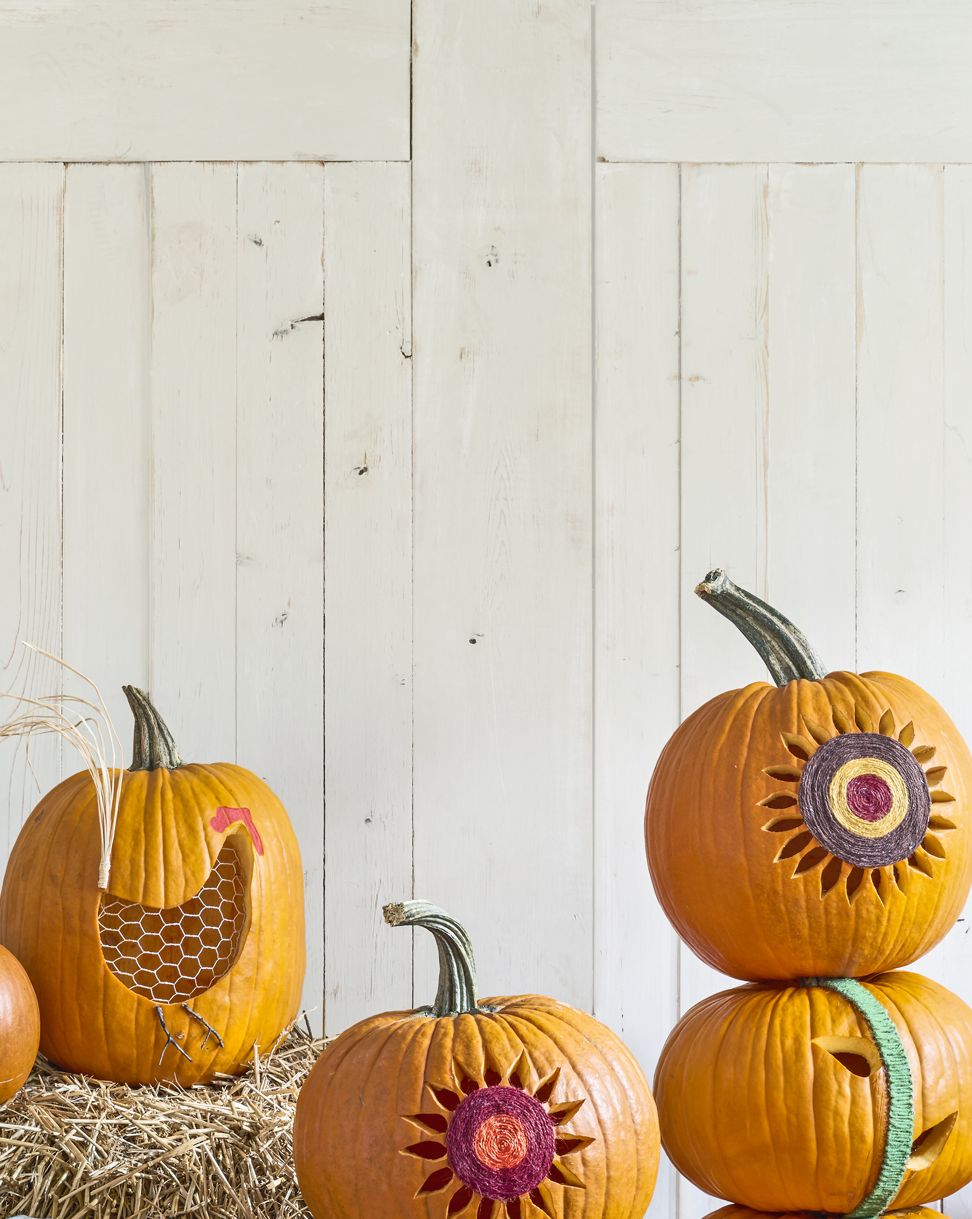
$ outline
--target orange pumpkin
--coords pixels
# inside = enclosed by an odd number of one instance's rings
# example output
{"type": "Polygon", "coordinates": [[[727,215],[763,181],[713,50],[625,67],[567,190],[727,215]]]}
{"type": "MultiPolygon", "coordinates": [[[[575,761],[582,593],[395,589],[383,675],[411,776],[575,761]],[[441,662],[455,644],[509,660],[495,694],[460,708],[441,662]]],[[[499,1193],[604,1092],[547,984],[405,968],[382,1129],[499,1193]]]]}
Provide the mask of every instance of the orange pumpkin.
{"type": "Polygon", "coordinates": [[[955,994],[916,974],[902,971],[881,975],[863,984],[838,978],[785,987],[752,985],[712,995],[691,1009],[675,1027],[662,1052],[655,1079],[663,1145],[677,1168],[703,1190],[756,1211],[784,1214],[799,1212],[870,1215],[917,1206],[951,1195],[972,1179],[972,1012],[955,994]],[[884,1033],[864,1004],[871,1004],[888,1024],[884,1033]]]}
{"type": "Polygon", "coordinates": [[[123,778],[107,893],[98,889],[100,834],[94,785],[86,771],[67,779],[41,800],[26,822],[11,853],[0,899],[0,937],[21,961],[36,990],[42,1021],[41,1047],[46,1056],[64,1068],[127,1083],[174,1081],[187,1085],[241,1070],[256,1045],[268,1047],[298,1012],[305,962],[302,872],[298,845],[284,807],[260,778],[234,764],[184,765],[164,724],[145,693],[125,687],[135,718],[135,757],[123,778]]]}
{"type": "Polygon", "coordinates": [[[972,836],[968,819],[972,757],[952,722],[932,697],[907,679],[888,673],[824,672],[802,634],[774,609],[732,584],[722,572],[712,572],[696,590],[743,631],[766,662],[777,684],[758,682],[718,696],[693,713],[672,736],[658,761],[646,800],[645,829],[648,860],[657,896],[678,932],[701,958],[725,973],[750,980],[788,979],[809,975],[860,976],[910,963],[940,940],[960,914],[972,881],[972,836]]]}
{"type": "MultiPolygon", "coordinates": [[[[798,1214],[791,1213],[786,1215],[768,1215],[745,1207],[729,1205],[710,1213],[705,1219],[819,1219],[819,1217],[805,1212],[798,1214]]],[[[887,1219],[949,1219],[937,1210],[922,1208],[911,1208],[904,1210],[886,1212],[887,1219]]]]}
{"type": "Polygon", "coordinates": [[[353,1026],[327,1047],[300,1091],[294,1130],[294,1156],[303,1196],[316,1219],[438,1219],[461,1214],[483,1219],[529,1219],[537,1215],[567,1219],[641,1219],[652,1195],[659,1155],[657,1117],[647,1082],[628,1050],[612,1032],[588,1015],[549,998],[532,995],[476,1000],[473,952],[465,930],[439,908],[415,900],[384,909],[390,924],[423,926],[436,938],[440,964],[439,989],[433,1007],[380,1014],[353,1026]]]}
{"type": "Polygon", "coordinates": [[[15,957],[0,945],[0,1104],[6,1102],[21,1088],[32,1068],[38,1052],[40,1029],[40,1021],[37,1001],[27,975],[15,957]]]}

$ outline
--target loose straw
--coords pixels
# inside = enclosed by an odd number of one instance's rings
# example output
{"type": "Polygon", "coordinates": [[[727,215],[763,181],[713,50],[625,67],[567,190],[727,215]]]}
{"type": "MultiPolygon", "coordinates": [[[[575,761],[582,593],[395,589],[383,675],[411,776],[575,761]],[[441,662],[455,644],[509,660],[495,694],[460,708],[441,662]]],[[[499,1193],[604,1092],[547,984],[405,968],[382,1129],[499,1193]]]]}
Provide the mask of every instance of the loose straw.
{"type": "Polygon", "coordinates": [[[309,1219],[295,1176],[292,1153],[292,1126],[298,1091],[325,1045],[305,1027],[295,1027],[243,1074],[189,1089],[161,1086],[132,1087],[65,1073],[40,1059],[23,1089],[0,1112],[0,1215],[22,1214],[64,1219],[157,1219],[204,1214],[209,1219],[309,1219]]]}
{"type": "Polygon", "coordinates": [[[58,656],[26,642],[26,648],[78,678],[93,694],[92,698],[62,692],[35,697],[10,692],[0,693],[0,697],[12,701],[16,706],[10,718],[0,725],[0,738],[21,738],[29,742],[35,734],[54,734],[67,741],[79,756],[95,787],[101,840],[98,886],[103,890],[108,888],[111,856],[117,822],[123,772],[120,767],[121,745],[102,695],[95,682],[58,656]]]}

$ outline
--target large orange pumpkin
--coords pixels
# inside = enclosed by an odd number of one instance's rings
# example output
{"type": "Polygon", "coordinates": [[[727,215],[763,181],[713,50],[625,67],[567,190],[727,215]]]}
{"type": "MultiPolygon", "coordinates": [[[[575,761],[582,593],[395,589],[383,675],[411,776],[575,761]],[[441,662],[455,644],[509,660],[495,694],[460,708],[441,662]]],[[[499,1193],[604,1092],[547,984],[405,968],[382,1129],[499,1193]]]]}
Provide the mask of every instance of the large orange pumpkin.
{"type": "MultiPolygon", "coordinates": [[[[792,1213],[785,1215],[769,1215],[736,1205],[728,1205],[710,1213],[705,1219],[819,1219],[819,1217],[806,1212],[796,1214],[792,1213]]],[[[937,1210],[919,1207],[886,1212],[887,1219],[949,1219],[937,1210]]]]}
{"type": "Polygon", "coordinates": [[[437,907],[416,901],[385,908],[392,925],[420,925],[436,936],[441,978],[433,1007],[377,1015],[350,1028],[326,1049],[300,1091],[294,1130],[294,1156],[303,1196],[316,1219],[439,1219],[461,1215],[485,1219],[641,1219],[653,1192],[659,1154],[657,1118],[647,1082],[628,1050],[612,1032],[591,1017],[554,1000],[534,995],[476,1000],[473,950],[462,927],[437,907]]]}
{"type": "Polygon", "coordinates": [[[23,1085],[36,1059],[39,1044],[40,1024],[37,1000],[26,973],[13,955],[0,945],[0,1105],[10,1099],[23,1085]]]}
{"type": "Polygon", "coordinates": [[[688,717],[668,742],[657,764],[648,793],[645,818],[647,855],[657,896],[677,930],[698,955],[723,972],[750,980],[790,979],[806,975],[859,976],[910,963],[941,939],[959,915],[972,882],[972,837],[968,820],[972,759],[955,726],[933,698],[908,679],[887,673],[824,672],[802,634],[777,612],[716,571],[696,590],[743,631],[766,662],[777,684],[760,681],[718,696],[688,717]]]}
{"type": "Polygon", "coordinates": [[[0,899],[0,937],[21,961],[36,990],[42,1021],[41,1049],[61,1067],[127,1083],[207,1081],[215,1072],[239,1072],[256,1046],[268,1047],[298,1011],[305,960],[302,872],[298,845],[284,807],[264,782],[234,764],[184,765],[164,724],[145,693],[125,687],[135,718],[135,754],[131,769],[123,775],[108,893],[98,889],[100,834],[94,785],[86,771],[65,780],[39,803],[26,822],[11,853],[0,899]]]}
{"type": "Polygon", "coordinates": [[[703,1190],[756,1211],[872,1215],[925,1204],[954,1193],[972,1179],[972,1012],[955,994],[916,974],[902,971],[881,975],[865,983],[832,978],[786,987],[752,985],[712,995],[691,1009],[675,1027],[662,1052],[655,1079],[663,1145],[678,1169],[703,1190]]]}

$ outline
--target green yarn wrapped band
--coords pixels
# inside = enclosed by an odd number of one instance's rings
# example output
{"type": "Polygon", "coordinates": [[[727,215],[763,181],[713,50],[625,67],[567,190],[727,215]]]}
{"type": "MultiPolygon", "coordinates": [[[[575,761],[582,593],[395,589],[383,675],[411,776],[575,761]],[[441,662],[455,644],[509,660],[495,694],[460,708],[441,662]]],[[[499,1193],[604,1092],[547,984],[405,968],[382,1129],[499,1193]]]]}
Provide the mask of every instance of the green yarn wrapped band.
{"type": "Polygon", "coordinates": [[[844,1219],[872,1219],[885,1213],[900,1189],[912,1147],[914,1123],[914,1089],[912,1076],[906,1053],[897,1030],[881,1002],[857,980],[848,978],[813,978],[802,981],[803,986],[817,986],[831,990],[846,998],[866,1023],[875,1042],[887,1076],[888,1112],[884,1146],[879,1173],[871,1191],[844,1219]]]}

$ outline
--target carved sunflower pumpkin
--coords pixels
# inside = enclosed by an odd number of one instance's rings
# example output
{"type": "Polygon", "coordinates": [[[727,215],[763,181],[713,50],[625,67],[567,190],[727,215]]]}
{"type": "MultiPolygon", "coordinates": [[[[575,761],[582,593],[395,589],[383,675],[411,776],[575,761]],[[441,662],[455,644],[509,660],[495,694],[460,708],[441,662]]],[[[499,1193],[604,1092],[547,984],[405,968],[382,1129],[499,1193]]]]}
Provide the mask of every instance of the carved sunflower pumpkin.
{"type": "Polygon", "coordinates": [[[689,716],[668,742],[657,764],[648,793],[645,818],[647,856],[657,896],[677,930],[698,955],[724,973],[751,980],[788,979],[807,975],[860,976],[910,963],[941,939],[960,913],[972,882],[972,836],[968,820],[972,757],[953,723],[932,696],[905,678],[884,672],[826,674],[802,633],[782,615],[716,571],[695,590],[746,634],[769,668],[776,686],[762,681],[719,695],[689,716]]]}
{"type": "MultiPolygon", "coordinates": [[[[655,1080],[663,1145],[677,1168],[703,1190],[757,1212],[832,1214],[862,1219],[916,1207],[953,1194],[972,1179],[972,1012],[958,997],[921,975],[899,970],[862,983],[851,979],[815,979],[788,987],[751,985],[713,995],[693,1007],[673,1030],[661,1054],[655,1080]]],[[[726,1219],[748,1219],[748,1210],[717,1212],[726,1219]]]]}
{"type": "Polygon", "coordinates": [[[173,1081],[186,1085],[242,1069],[256,1045],[268,1047],[297,1013],[305,962],[302,872],[298,845],[284,807],[265,783],[242,766],[184,764],[164,723],[144,692],[125,687],[135,717],[134,762],[122,778],[108,892],[98,888],[101,841],[94,786],[87,771],[65,780],[36,805],[12,849],[0,897],[0,937],[21,961],[35,988],[41,1012],[41,1049],[49,1059],[68,1069],[130,1084],[173,1081]]]}
{"type": "Polygon", "coordinates": [[[441,1219],[462,1215],[483,1219],[641,1219],[653,1192],[658,1163],[657,1117],[647,1082],[628,1050],[611,1031],[591,1017],[554,1000],[535,995],[476,1001],[473,951],[464,929],[441,909],[414,900],[385,908],[387,922],[425,927],[436,938],[440,964],[439,990],[432,1008],[381,1014],[353,1026],[328,1046],[301,1089],[294,1126],[294,1155],[302,1193],[315,1219],[441,1219]]]}

